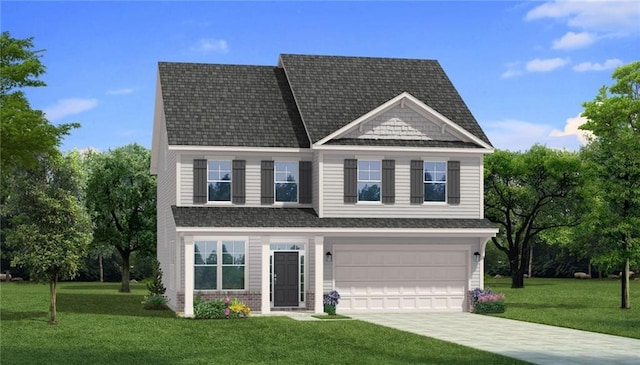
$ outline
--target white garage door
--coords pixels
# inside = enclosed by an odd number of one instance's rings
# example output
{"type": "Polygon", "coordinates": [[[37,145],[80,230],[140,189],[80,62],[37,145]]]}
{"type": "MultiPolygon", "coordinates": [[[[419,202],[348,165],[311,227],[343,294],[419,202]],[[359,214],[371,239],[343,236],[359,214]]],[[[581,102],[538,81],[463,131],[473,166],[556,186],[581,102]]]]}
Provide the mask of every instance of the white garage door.
{"type": "Polygon", "coordinates": [[[447,248],[447,246],[421,245],[350,246],[334,246],[335,287],[342,296],[338,307],[339,312],[412,311],[463,311],[465,307],[465,296],[467,292],[469,251],[463,248],[447,248]]]}

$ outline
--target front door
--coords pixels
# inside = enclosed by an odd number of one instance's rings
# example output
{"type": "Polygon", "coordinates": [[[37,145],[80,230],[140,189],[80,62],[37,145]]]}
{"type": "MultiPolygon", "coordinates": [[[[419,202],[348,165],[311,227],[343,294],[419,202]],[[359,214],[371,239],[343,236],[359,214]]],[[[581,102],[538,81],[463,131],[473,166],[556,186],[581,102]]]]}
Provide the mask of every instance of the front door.
{"type": "Polygon", "coordinates": [[[273,280],[274,294],[274,307],[285,306],[299,306],[299,298],[298,294],[299,288],[299,277],[298,273],[299,269],[298,261],[298,252],[274,252],[274,276],[273,280]]]}

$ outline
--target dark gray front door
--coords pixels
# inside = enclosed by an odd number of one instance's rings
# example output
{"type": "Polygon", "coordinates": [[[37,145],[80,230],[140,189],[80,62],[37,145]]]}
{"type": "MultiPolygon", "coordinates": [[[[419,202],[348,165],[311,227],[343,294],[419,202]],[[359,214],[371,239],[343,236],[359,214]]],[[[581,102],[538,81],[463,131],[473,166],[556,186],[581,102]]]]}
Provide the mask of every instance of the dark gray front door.
{"type": "Polygon", "coordinates": [[[298,293],[299,279],[298,252],[274,252],[274,306],[299,306],[299,301],[298,293]]]}

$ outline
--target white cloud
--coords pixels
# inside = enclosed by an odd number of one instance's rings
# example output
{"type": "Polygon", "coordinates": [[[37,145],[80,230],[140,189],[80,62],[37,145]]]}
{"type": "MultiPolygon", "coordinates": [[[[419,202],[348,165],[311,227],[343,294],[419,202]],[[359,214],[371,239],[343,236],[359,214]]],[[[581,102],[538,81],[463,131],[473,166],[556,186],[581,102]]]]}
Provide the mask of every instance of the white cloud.
{"type": "Polygon", "coordinates": [[[604,63],[584,62],[574,66],[573,70],[577,72],[596,71],[601,71],[614,69],[619,66],[623,65],[623,62],[619,59],[607,59],[604,63]]]}
{"type": "Polygon", "coordinates": [[[70,98],[60,100],[54,105],[44,109],[44,113],[49,121],[56,121],[70,115],[75,115],[94,108],[98,105],[98,99],[93,99],[70,98]]]}
{"type": "Polygon", "coordinates": [[[483,123],[483,128],[488,136],[493,145],[497,148],[515,151],[523,151],[528,149],[536,143],[545,143],[549,134],[552,129],[550,126],[512,119],[506,119],[506,120],[483,123]]]}
{"type": "Polygon", "coordinates": [[[509,78],[518,76],[522,74],[523,72],[520,68],[521,63],[519,62],[511,62],[513,63],[508,63],[506,64],[507,70],[500,76],[503,78],[509,78]]]}
{"type": "Polygon", "coordinates": [[[552,46],[553,49],[560,49],[567,50],[581,48],[585,47],[591,44],[595,41],[595,37],[591,34],[587,32],[576,33],[572,32],[568,32],[562,37],[553,41],[552,46]]]}
{"type": "Polygon", "coordinates": [[[579,127],[587,121],[587,119],[579,115],[578,116],[567,119],[563,132],[557,129],[553,129],[550,134],[550,137],[560,137],[575,136],[581,145],[586,145],[593,134],[589,131],[580,130],[579,127]]]}
{"type": "Polygon", "coordinates": [[[191,51],[196,51],[206,53],[212,52],[223,53],[229,53],[229,48],[227,43],[225,40],[210,38],[206,39],[200,39],[195,45],[191,47],[191,51]]]}
{"type": "Polygon", "coordinates": [[[598,0],[594,1],[559,1],[547,2],[532,9],[525,15],[525,20],[533,20],[545,18],[560,19],[566,21],[567,26],[597,32],[612,33],[616,33],[620,35],[627,35],[631,33],[638,33],[640,30],[640,7],[636,1],[607,1],[598,0]]]}
{"type": "Polygon", "coordinates": [[[109,95],[121,95],[130,94],[134,92],[134,89],[130,88],[124,88],[120,89],[108,90],[107,93],[109,95]]]}
{"type": "Polygon", "coordinates": [[[541,59],[537,58],[526,63],[526,71],[531,72],[547,72],[552,71],[561,67],[569,63],[569,59],[556,58],[548,59],[541,59]]]}

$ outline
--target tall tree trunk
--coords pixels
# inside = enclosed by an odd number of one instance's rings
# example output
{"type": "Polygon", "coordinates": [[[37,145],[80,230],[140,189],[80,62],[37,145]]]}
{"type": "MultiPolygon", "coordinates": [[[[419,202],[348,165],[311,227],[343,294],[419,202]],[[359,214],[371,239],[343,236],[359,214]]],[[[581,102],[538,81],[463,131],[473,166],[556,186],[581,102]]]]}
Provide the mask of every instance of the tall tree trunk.
{"type": "Polygon", "coordinates": [[[516,252],[515,257],[510,257],[510,270],[511,274],[512,282],[511,288],[524,288],[524,268],[523,261],[526,259],[523,257],[517,257],[519,256],[516,252]]]}
{"type": "Polygon", "coordinates": [[[127,293],[131,292],[130,291],[130,251],[126,250],[119,250],[122,259],[121,278],[122,276],[120,292],[127,293]]]}
{"type": "Polygon", "coordinates": [[[529,249],[528,266],[528,276],[529,278],[533,277],[532,273],[533,259],[533,245],[531,245],[529,249]]]}
{"type": "Polygon", "coordinates": [[[630,302],[629,297],[630,293],[629,288],[629,278],[630,262],[628,256],[625,260],[624,270],[623,270],[621,278],[621,309],[630,309],[630,302]]]}
{"type": "Polygon", "coordinates": [[[56,290],[57,284],[57,274],[55,274],[51,277],[50,284],[50,320],[49,325],[57,325],[57,294],[56,290]]]}
{"type": "Polygon", "coordinates": [[[103,256],[101,252],[98,257],[99,261],[99,268],[100,282],[104,282],[104,275],[103,260],[103,256]]]}

